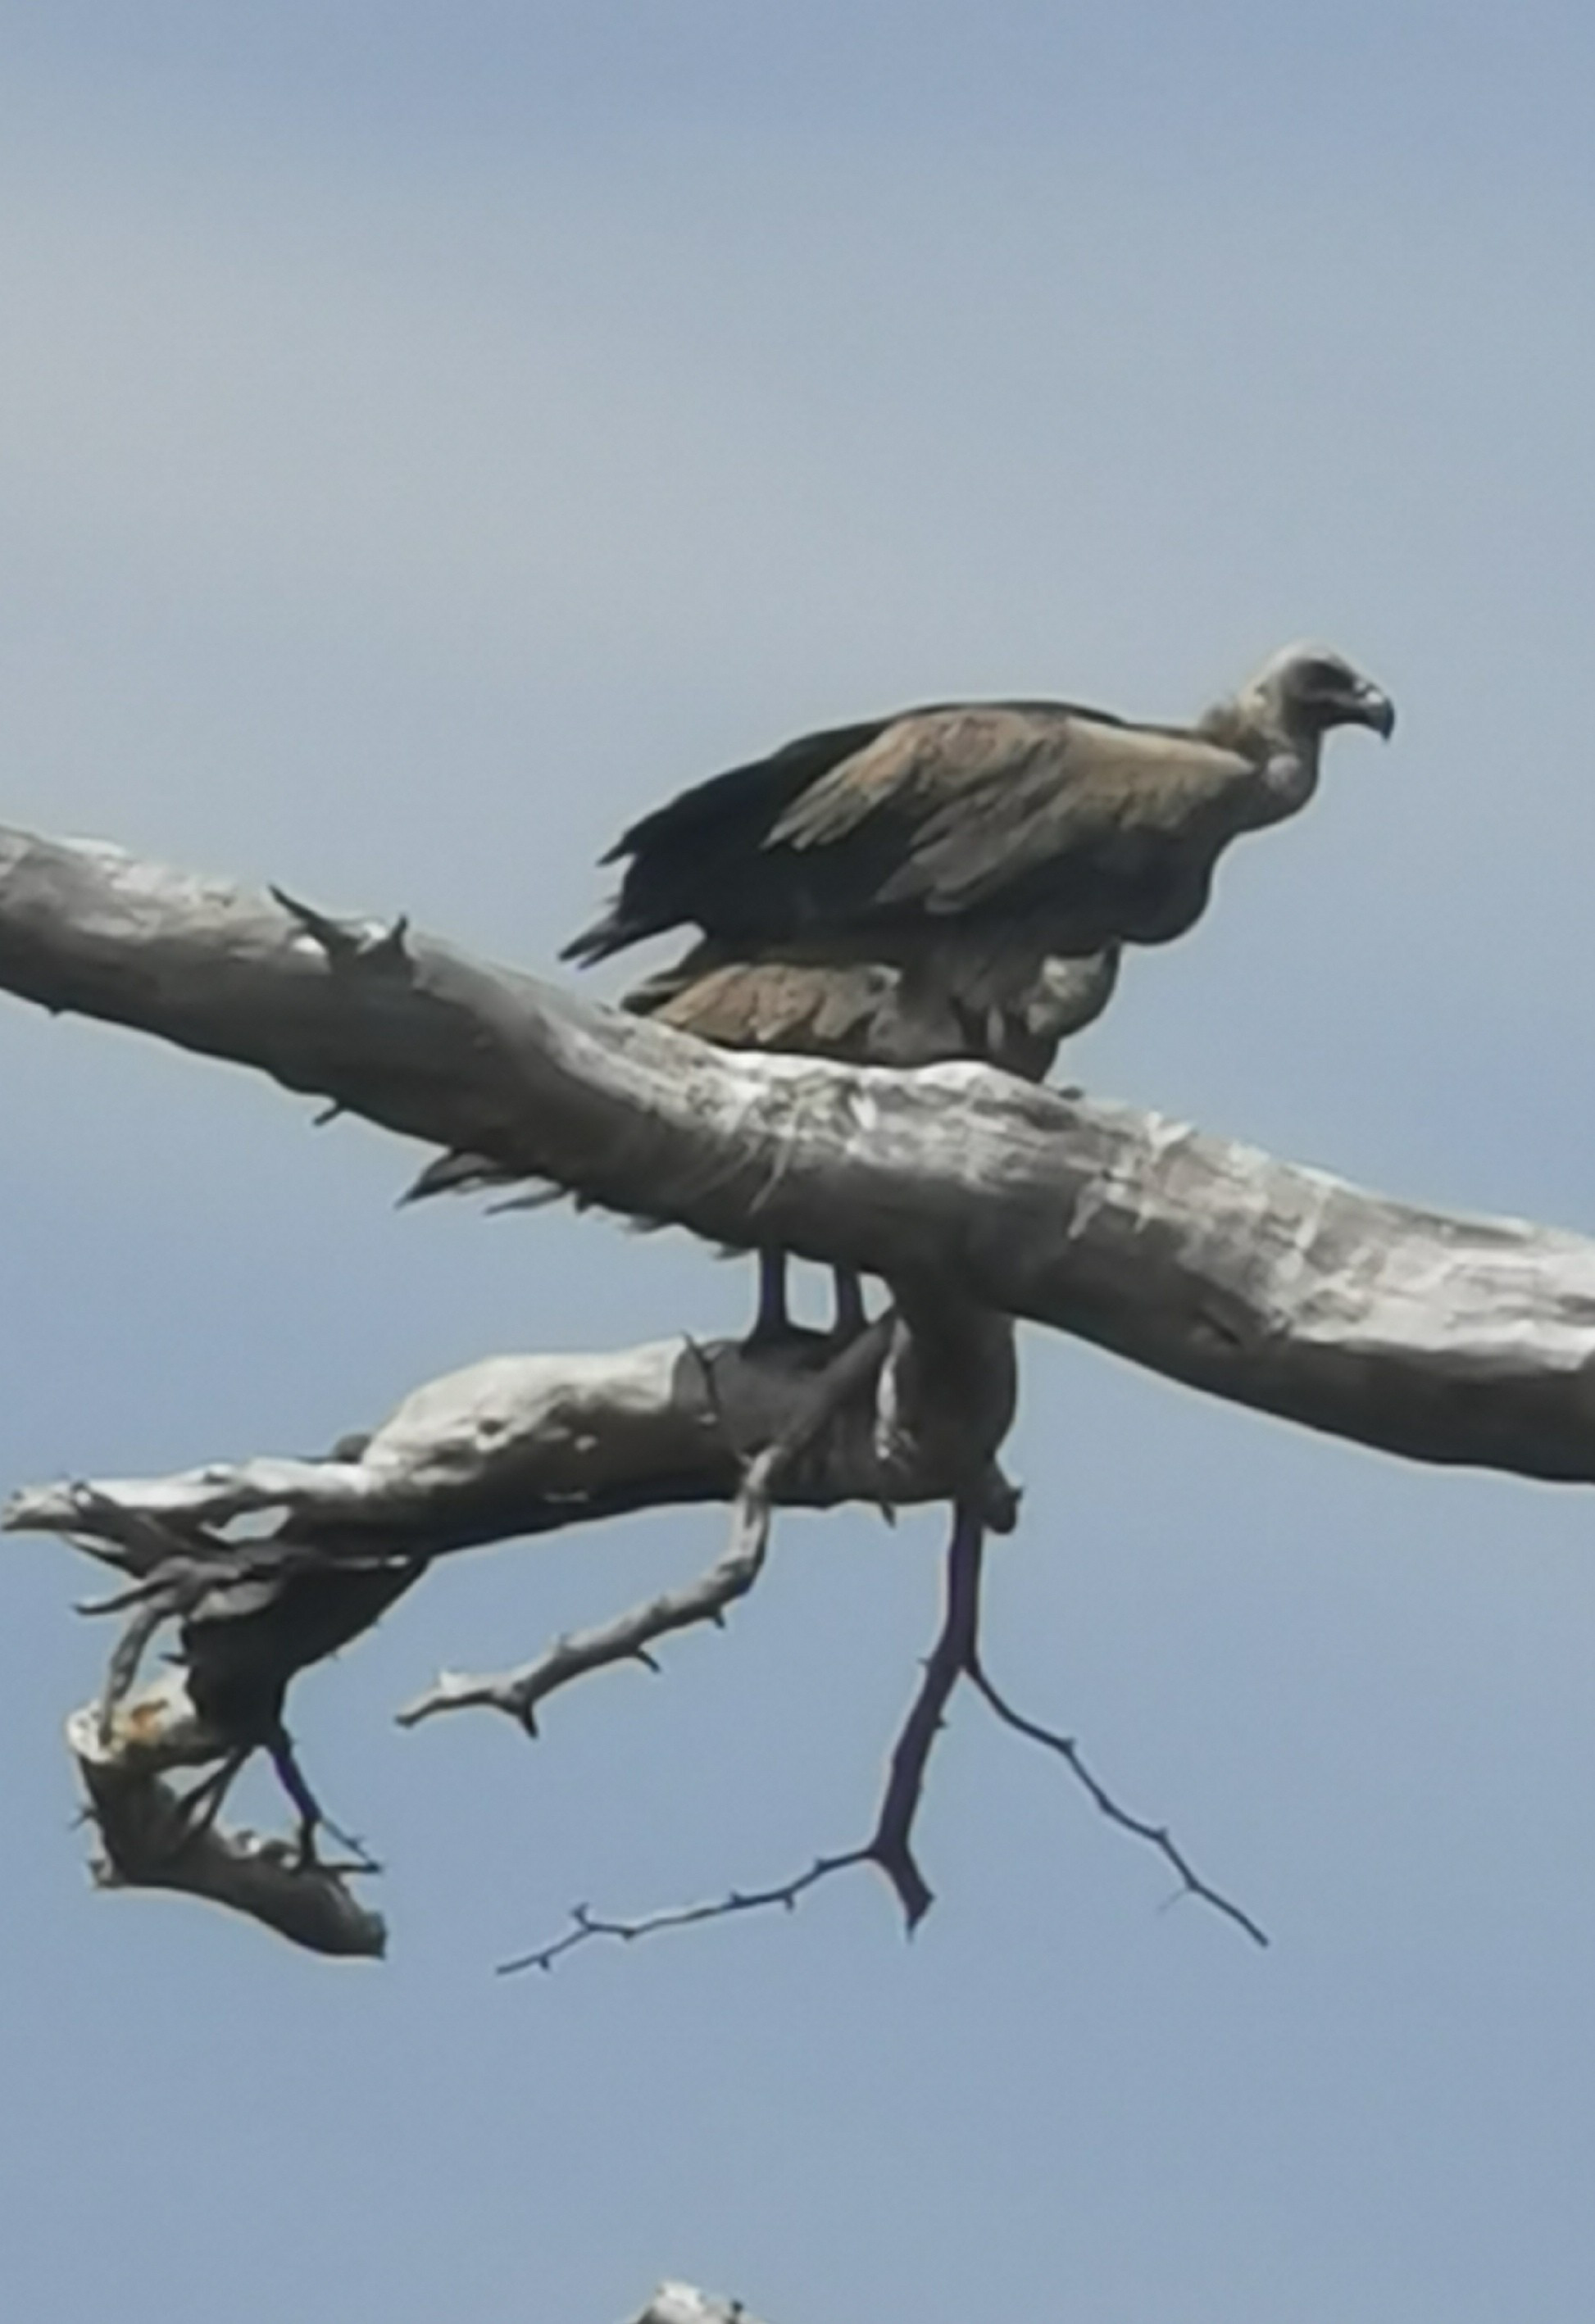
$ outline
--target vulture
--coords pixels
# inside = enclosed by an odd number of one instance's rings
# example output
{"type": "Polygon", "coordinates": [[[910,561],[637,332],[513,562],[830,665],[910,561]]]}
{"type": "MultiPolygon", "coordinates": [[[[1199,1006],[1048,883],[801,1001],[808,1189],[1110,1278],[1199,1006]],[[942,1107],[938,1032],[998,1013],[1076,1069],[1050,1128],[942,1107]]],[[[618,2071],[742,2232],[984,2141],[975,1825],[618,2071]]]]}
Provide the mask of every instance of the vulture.
{"type": "MultiPolygon", "coordinates": [[[[1163,944],[1188,930],[1206,907],[1216,862],[1231,839],[1297,813],[1316,789],[1323,738],[1332,727],[1359,724],[1388,738],[1396,717],[1390,698],[1335,651],[1300,643],[1274,653],[1245,685],[1188,725],[1138,723],[1102,710],[1044,700],[935,705],[814,733],[691,788],[628,828],[604,861],[624,863],[615,900],[561,955],[587,964],[682,925],[699,931],[687,955],[628,994],[622,1005],[725,1047],[790,1051],[899,1067],[972,1057],[1040,1080],[1062,1041],[1108,1005],[1123,945],[1163,944]]],[[[767,1259],[759,1332],[783,1327],[779,1270],[767,1259]]]]}

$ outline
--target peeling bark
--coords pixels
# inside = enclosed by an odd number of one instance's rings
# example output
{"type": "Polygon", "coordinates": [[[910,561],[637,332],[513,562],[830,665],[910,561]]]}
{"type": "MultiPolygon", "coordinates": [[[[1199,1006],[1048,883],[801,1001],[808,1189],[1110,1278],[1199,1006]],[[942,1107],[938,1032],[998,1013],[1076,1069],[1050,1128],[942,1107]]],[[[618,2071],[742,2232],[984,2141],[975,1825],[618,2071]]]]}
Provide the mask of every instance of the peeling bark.
{"type": "Polygon", "coordinates": [[[947,1065],[906,1074],[721,1052],[403,931],[340,921],[98,848],[0,833],[0,985],[49,1007],[107,1018],[260,1069],[399,1131],[542,1177],[617,1210],[678,1222],[720,1242],[771,1244],[907,1282],[932,1277],[970,1300],[1069,1331],[1204,1390],[1410,1456],[1580,1482],[1595,1476],[1595,1244],[1518,1222],[1463,1219],[1398,1204],[1148,1113],[1021,1084],[983,1067],[947,1065]]]}

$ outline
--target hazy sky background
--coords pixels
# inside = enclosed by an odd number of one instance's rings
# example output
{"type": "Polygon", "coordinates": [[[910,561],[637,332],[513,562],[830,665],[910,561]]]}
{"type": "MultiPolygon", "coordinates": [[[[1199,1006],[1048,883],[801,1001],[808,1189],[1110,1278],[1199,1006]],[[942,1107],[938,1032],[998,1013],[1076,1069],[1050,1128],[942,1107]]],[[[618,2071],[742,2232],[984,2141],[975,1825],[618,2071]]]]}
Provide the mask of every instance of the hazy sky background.
{"type": "MultiPolygon", "coordinates": [[[[1595,1088],[1589,1067],[1595,497],[1595,21],[1585,7],[807,5],[109,6],[0,7],[0,816],[418,919],[491,953],[544,964],[601,892],[592,859],[640,804],[803,726],[956,692],[1053,692],[1179,716],[1295,634],[1329,635],[1397,696],[1396,744],[1344,738],[1310,816],[1235,853],[1194,937],[1137,960],[1069,1075],[1414,1196],[1595,1225],[1595,1088]]],[[[1415,1469],[1227,1409],[1034,1333],[1011,1463],[1028,1487],[1025,1530],[993,1559],[990,1660],[1025,1706],[1074,1727],[1102,1772],[1274,1932],[1261,1957],[1094,1816],[1057,1770],[961,1703],[937,1760],[923,1851],[940,1902],[911,1948],[867,1876],[822,1889],[798,1915],[578,1957],[551,1979],[494,1981],[492,1963],[556,1929],[576,1897],[629,1911],[778,1877],[860,1835],[935,1616],[940,1519],[787,1521],[770,1576],[729,1630],[669,1646],[662,1681],[609,1674],[554,1706],[535,1748],[485,1717],[398,1733],[388,1715],[443,1663],[498,1665],[704,1561],[720,1520],[675,1516],[455,1562],[294,1703],[314,1777],[387,1860],[388,1965],[328,1966],[189,1903],[90,1895],[59,1722],[94,1687],[107,1637],[69,1611],[93,1580],[51,1544],[8,1544],[0,1671],[8,1973],[0,1983],[0,2276],[17,2315],[88,2319],[613,2324],[667,2271],[735,2290],[774,2323],[1578,2324],[1590,2313],[1595,1561],[1586,1496],[1415,1469]]],[[[418,1155],[216,1065],[0,1006],[0,1483],[319,1446],[470,1356],[733,1326],[748,1312],[749,1269],[598,1220],[391,1208],[418,1155]]]]}

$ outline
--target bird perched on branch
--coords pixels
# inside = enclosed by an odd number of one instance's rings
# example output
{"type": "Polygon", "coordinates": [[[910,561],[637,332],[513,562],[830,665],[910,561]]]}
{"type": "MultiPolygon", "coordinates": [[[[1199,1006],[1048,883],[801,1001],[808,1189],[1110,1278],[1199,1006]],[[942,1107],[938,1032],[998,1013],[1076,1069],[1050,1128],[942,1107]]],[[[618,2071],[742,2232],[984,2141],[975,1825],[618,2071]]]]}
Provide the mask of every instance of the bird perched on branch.
{"type": "MultiPolygon", "coordinates": [[[[622,1005],[719,1044],[896,1065],[976,1057],[1039,1080],[1062,1040],[1102,1012],[1112,992],[1121,945],[1162,944],[1188,929],[1205,908],[1217,859],[1233,838],[1295,814],[1314,795],[1323,735],[1351,724],[1389,736],[1395,715],[1390,699],[1338,653],[1301,643],[1275,653],[1246,685],[1188,726],[1142,724],[1074,705],[1046,701],[934,706],[813,734],[692,788],[629,828],[604,861],[625,862],[619,892],[606,914],[567,945],[564,955],[587,964],[679,925],[696,926],[701,938],[676,965],[639,985],[622,1005]]],[[[779,1284],[768,1268],[761,1326],[779,1325],[779,1284]]]]}

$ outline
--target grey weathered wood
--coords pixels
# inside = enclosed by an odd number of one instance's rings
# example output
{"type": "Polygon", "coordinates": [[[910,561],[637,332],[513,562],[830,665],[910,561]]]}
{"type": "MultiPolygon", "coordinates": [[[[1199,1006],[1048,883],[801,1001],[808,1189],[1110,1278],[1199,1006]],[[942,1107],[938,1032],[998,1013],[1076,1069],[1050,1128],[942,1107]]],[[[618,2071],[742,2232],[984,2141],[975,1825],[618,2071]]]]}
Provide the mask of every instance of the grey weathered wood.
{"type": "Polygon", "coordinates": [[[0,833],[0,985],[48,1006],[106,1018],[256,1067],[410,1136],[487,1155],[622,1211],[678,1222],[721,1242],[772,1244],[906,1280],[932,1275],[968,1298],[1071,1332],[1209,1391],[1410,1456],[1585,1482],[1595,1475],[1595,1244],[1521,1222],[1461,1219],[1390,1201],[1160,1117],[1019,1084],[981,1066],[939,1066],[909,1074],[720,1052],[417,936],[325,923],[319,933],[277,901],[80,844],[53,843],[0,833]]]}
{"type": "Polygon", "coordinates": [[[244,1913],[308,1949],[333,1956],[378,1958],[385,1950],[386,1932],[382,1917],[358,1903],[338,1868],[299,1862],[282,1842],[212,1823],[191,1827],[166,1775],[170,1770],[204,1766],[216,1757],[220,1745],[196,1717],[180,1674],[169,1673],[103,1723],[97,1705],[77,1710],[67,1721],[67,1736],[105,1852],[94,1869],[100,1886],[161,1889],[189,1895],[244,1913]]]}
{"type": "MultiPolygon", "coordinates": [[[[384,1612],[393,1595],[381,1587],[349,1609],[340,1598],[333,1633],[304,1595],[309,1573],[379,1566],[396,1582],[438,1554],[670,1502],[745,1501],[755,1480],[762,1520],[733,1526],[732,1550],[705,1577],[552,1646],[525,1668],[486,1680],[447,1674],[404,1719],[475,1703],[496,1705],[530,1725],[538,1702],[589,1671],[641,1655],[651,1642],[692,1622],[713,1619],[758,1576],[769,1511],[775,1504],[827,1507],[850,1499],[891,1507],[976,1491],[995,1530],[1012,1524],[1014,1496],[993,1462],[1012,1412],[1011,1327],[988,1309],[942,1316],[924,1299],[917,1324],[889,1313],[843,1351],[816,1333],[762,1345],[675,1340],[606,1355],[497,1357],[478,1362],[414,1390],[369,1436],[348,1439],[324,1460],[259,1456],[155,1478],[76,1480],[19,1490],[0,1510],[5,1530],[55,1532],[112,1559],[134,1582],[124,1690],[159,1620],[188,1619],[189,1661],[226,1663],[217,1678],[235,1699],[244,1668],[253,1669],[259,1700],[384,1612]],[[300,1591],[297,1613],[263,1627],[265,1609],[284,1588],[300,1591]],[[227,1533],[239,1519],[252,1520],[243,1539],[227,1533]]],[[[237,1738],[211,1732],[200,1757],[221,1758],[237,1738]]],[[[116,1732],[142,1753],[148,1735],[124,1718],[116,1732]]]]}
{"type": "Polygon", "coordinates": [[[708,2294],[688,2284],[676,2282],[662,2282],[647,2308],[632,2320],[632,2324],[759,2324],[759,2320],[737,2301],[729,2301],[708,2294]]]}
{"type": "MultiPolygon", "coordinates": [[[[362,1541],[378,1540],[387,1553],[421,1555],[609,1517],[641,1501],[730,1501],[737,1493],[745,1460],[793,1425],[822,1362],[835,1351],[816,1333],[774,1344],[696,1343],[681,1337],[605,1353],[506,1355],[484,1359],[416,1388],[371,1433],[323,1459],[254,1456],[152,1479],[99,1479],[23,1488],[0,1508],[5,1530],[92,1534],[110,1512],[187,1527],[225,1528],[241,1517],[277,1517],[287,1538],[359,1555],[362,1541]]],[[[788,1506],[829,1507],[848,1499],[906,1505],[946,1499],[965,1480],[972,1423],[982,1431],[973,1456],[984,1462],[1000,1443],[1012,1409],[1010,1335],[1000,1318],[982,1311],[940,1370],[935,1334],[896,1323],[872,1386],[845,1405],[775,1484],[772,1498],[788,1506]],[[973,1351],[987,1377],[983,1401],[971,1394],[966,1363],[973,1351]]]]}

